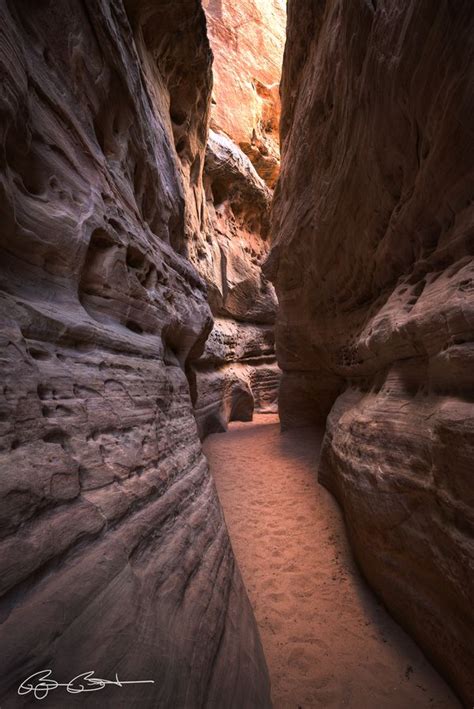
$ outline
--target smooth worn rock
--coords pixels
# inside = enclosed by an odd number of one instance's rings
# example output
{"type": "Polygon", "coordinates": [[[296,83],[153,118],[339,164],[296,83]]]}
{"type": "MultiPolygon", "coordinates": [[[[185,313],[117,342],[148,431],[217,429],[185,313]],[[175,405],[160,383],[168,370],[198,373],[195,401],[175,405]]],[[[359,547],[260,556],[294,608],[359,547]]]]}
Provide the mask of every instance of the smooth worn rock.
{"type": "Polygon", "coordinates": [[[451,682],[468,707],[474,702],[474,503],[472,477],[474,443],[473,374],[474,296],[473,232],[474,148],[471,133],[474,78],[473,50],[474,12],[470,1],[407,2],[348,0],[338,3],[289,0],[288,31],[282,82],[282,169],[273,212],[274,247],[266,269],[275,284],[281,308],[276,333],[279,362],[284,372],[279,405],[283,426],[328,420],[319,473],[320,480],[336,494],[343,508],[354,550],[366,577],[389,608],[451,682]]]}
{"type": "Polygon", "coordinates": [[[247,157],[229,140],[210,131],[209,142],[206,150],[205,183],[208,200],[208,238],[202,243],[197,266],[209,285],[209,302],[215,315],[233,318],[237,321],[267,324],[274,323],[277,305],[274,289],[262,273],[261,266],[268,253],[269,212],[271,200],[271,192],[258,175],[247,157]]]}
{"type": "Polygon", "coordinates": [[[205,201],[201,186],[211,86],[210,55],[202,9],[196,0],[175,2],[145,1],[95,0],[33,3],[17,0],[1,3],[0,46],[1,101],[0,246],[1,379],[0,404],[0,581],[0,694],[2,707],[31,706],[34,697],[16,695],[19,684],[33,673],[50,667],[56,680],[63,683],[88,670],[105,679],[155,681],[74,695],[59,687],[43,702],[49,707],[218,707],[269,706],[269,679],[254,619],[231,549],[226,527],[199,440],[190,394],[192,364],[201,356],[212,322],[204,281],[184,255],[200,216],[192,195],[205,201]]]}
{"type": "Polygon", "coordinates": [[[228,422],[234,420],[251,420],[254,409],[261,412],[275,409],[280,375],[276,362],[273,328],[277,305],[274,289],[262,272],[261,266],[269,254],[269,216],[272,192],[258,174],[247,156],[228,138],[211,130],[208,139],[204,169],[204,184],[206,196],[205,226],[200,238],[195,245],[192,258],[207,285],[208,299],[216,322],[203,355],[192,367],[194,378],[193,397],[200,435],[204,437],[209,432],[226,430],[228,422]]]}
{"type": "Polygon", "coordinates": [[[269,220],[272,191],[279,169],[279,150],[278,139],[279,105],[278,86],[283,48],[285,13],[280,0],[253,0],[239,4],[204,0],[204,5],[214,57],[214,95],[212,112],[203,173],[205,205],[200,194],[195,202],[200,221],[198,229],[194,229],[187,252],[207,284],[209,305],[216,322],[205,353],[188,371],[196,416],[201,437],[210,432],[226,430],[230,420],[250,420],[254,411],[275,411],[280,377],[274,349],[273,332],[277,303],[274,289],[263,274],[261,267],[268,255],[270,239],[269,220]],[[249,336],[254,343],[252,352],[244,352],[249,336]],[[259,339],[262,343],[262,352],[255,346],[259,339]],[[268,349],[270,332],[272,345],[268,349]]]}
{"type": "Polygon", "coordinates": [[[234,420],[247,421],[252,420],[253,412],[268,413],[277,411],[277,400],[280,371],[275,361],[274,338],[273,326],[241,323],[228,319],[217,319],[206,345],[203,355],[193,366],[196,373],[196,398],[195,413],[201,438],[213,432],[226,431],[228,422],[234,420]]]}
{"type": "Polygon", "coordinates": [[[212,118],[211,128],[227,135],[249,156],[259,174],[270,187],[274,187],[279,171],[280,160],[278,131],[280,114],[279,86],[284,45],[286,17],[283,0],[243,0],[237,3],[232,0],[203,0],[208,22],[210,40],[215,58],[212,118]]]}

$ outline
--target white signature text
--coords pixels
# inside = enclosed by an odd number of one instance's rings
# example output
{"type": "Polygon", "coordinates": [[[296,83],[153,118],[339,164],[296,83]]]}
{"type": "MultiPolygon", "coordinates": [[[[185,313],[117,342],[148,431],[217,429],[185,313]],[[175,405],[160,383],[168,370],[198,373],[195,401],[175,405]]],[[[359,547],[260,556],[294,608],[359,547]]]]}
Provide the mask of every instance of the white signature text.
{"type": "Polygon", "coordinates": [[[18,695],[25,695],[32,692],[35,698],[39,700],[45,699],[51,691],[64,687],[68,693],[73,694],[96,691],[103,689],[109,685],[121,687],[125,685],[138,684],[154,684],[154,680],[145,680],[125,681],[119,680],[117,673],[114,680],[108,680],[99,678],[94,676],[94,671],[88,671],[78,675],[66,683],[60,683],[51,678],[52,670],[47,669],[35,673],[22,682],[18,689],[18,695]]]}

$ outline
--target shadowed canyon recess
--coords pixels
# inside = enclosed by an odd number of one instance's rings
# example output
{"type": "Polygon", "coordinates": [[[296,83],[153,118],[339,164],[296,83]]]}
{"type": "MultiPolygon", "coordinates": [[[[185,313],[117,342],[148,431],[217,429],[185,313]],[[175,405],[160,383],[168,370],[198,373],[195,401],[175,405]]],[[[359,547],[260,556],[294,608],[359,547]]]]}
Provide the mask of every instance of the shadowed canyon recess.
{"type": "MultiPolygon", "coordinates": [[[[249,515],[261,491],[253,487],[257,478],[274,481],[324,552],[326,533],[313,497],[317,478],[339,500],[348,539],[362,576],[467,707],[474,703],[474,8],[470,0],[0,0],[0,702],[3,707],[34,706],[33,696],[18,696],[17,688],[30,674],[51,667],[58,683],[94,668],[98,676],[154,682],[68,695],[61,687],[41,705],[50,707],[235,707],[299,706],[281,676],[294,660],[304,675],[293,645],[278,670],[250,577],[253,544],[258,557],[259,535],[234,540],[244,585],[201,441],[234,421],[272,422],[279,411],[283,435],[234,432],[205,442],[221,493],[233,481],[218,448],[236,442],[248,458],[249,515]],[[291,469],[285,440],[302,447],[291,469]],[[252,446],[265,450],[261,467],[252,458],[252,446]],[[311,441],[322,443],[319,464],[311,441]]],[[[456,699],[414,645],[406,641],[438,688],[433,704],[415,692],[412,706],[456,706],[456,699]]],[[[358,706],[356,695],[306,687],[309,706],[358,706]]],[[[294,548],[307,576],[294,582],[325,594],[308,539],[309,558],[294,548]]],[[[230,532],[242,487],[238,479],[224,501],[230,532]]],[[[363,696],[364,705],[395,707],[394,695],[363,696]]],[[[369,594],[347,552],[343,552],[355,588],[369,594]]],[[[268,549],[272,522],[257,528],[268,549]]],[[[322,497],[327,523],[340,528],[322,497]]]]}

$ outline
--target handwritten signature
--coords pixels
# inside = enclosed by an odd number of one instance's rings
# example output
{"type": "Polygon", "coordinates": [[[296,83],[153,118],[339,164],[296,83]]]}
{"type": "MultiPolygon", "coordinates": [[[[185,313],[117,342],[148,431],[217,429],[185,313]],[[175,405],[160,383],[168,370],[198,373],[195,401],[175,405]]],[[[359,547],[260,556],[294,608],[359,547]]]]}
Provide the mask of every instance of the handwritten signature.
{"type": "Polygon", "coordinates": [[[22,682],[18,689],[18,695],[25,695],[33,692],[35,698],[39,700],[45,699],[50,692],[60,687],[65,687],[67,692],[73,694],[96,691],[103,689],[108,685],[114,685],[120,687],[132,684],[145,684],[154,683],[154,680],[145,680],[125,681],[119,680],[118,675],[115,675],[115,680],[108,680],[99,678],[94,676],[94,671],[88,671],[78,675],[66,683],[60,683],[51,678],[52,670],[46,669],[35,673],[22,682]]]}

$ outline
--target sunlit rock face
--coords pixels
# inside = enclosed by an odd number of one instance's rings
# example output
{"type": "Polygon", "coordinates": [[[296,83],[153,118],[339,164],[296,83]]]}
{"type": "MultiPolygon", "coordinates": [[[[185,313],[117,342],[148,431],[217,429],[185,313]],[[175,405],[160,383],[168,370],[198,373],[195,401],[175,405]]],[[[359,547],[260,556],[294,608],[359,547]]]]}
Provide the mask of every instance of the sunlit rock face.
{"type": "Polygon", "coordinates": [[[251,159],[260,175],[270,187],[274,187],[279,172],[279,147],[278,130],[280,113],[279,86],[285,37],[286,16],[284,0],[245,0],[238,2],[231,0],[202,0],[207,15],[210,40],[215,59],[214,66],[214,83],[211,127],[229,136],[251,159]]]}
{"type": "Polygon", "coordinates": [[[280,366],[284,370],[279,409],[284,426],[323,422],[329,413],[319,475],[343,505],[351,540],[363,572],[391,610],[448,677],[468,705],[473,703],[474,572],[472,459],[474,452],[473,366],[474,302],[473,232],[474,146],[471,133],[474,78],[472,51],[474,16],[471,2],[368,2],[348,0],[338,3],[289,0],[288,41],[282,79],[282,171],[273,211],[274,248],[267,265],[281,304],[276,335],[280,366]]]}
{"type": "Polygon", "coordinates": [[[273,185],[279,168],[278,126],[279,116],[278,86],[283,50],[285,13],[280,2],[254,1],[241,4],[222,2],[204,2],[214,59],[214,101],[211,113],[211,124],[204,165],[205,201],[199,235],[190,242],[190,256],[208,286],[208,298],[216,323],[203,356],[191,367],[192,389],[200,435],[225,430],[229,420],[250,420],[254,411],[276,411],[280,373],[274,352],[273,329],[277,303],[273,286],[262,273],[261,266],[268,255],[270,239],[269,216],[273,185]]]}
{"type": "MultiPolygon", "coordinates": [[[[82,706],[130,707],[269,706],[269,692],[266,668],[252,613],[234,560],[218,500],[200,446],[189,389],[191,364],[202,354],[212,323],[204,281],[184,255],[200,218],[192,195],[204,202],[202,179],[211,85],[211,58],[202,9],[196,0],[171,3],[109,0],[66,0],[60,4],[19,0],[0,6],[0,65],[2,77],[1,122],[0,258],[1,362],[0,432],[1,706],[26,706],[16,692],[20,682],[36,671],[51,668],[56,681],[65,682],[88,669],[107,679],[154,680],[154,684],[134,685],[74,696],[59,689],[48,695],[47,707],[82,706]]],[[[252,350],[251,334],[243,349],[252,350]]]]}
{"type": "Polygon", "coordinates": [[[213,431],[224,431],[231,420],[251,420],[254,411],[275,411],[280,372],[277,366],[274,345],[274,324],[277,304],[274,289],[262,273],[261,266],[268,254],[269,242],[269,214],[271,199],[271,191],[262,180],[245,154],[229,139],[211,130],[206,151],[204,179],[206,198],[206,219],[205,228],[195,253],[195,262],[208,287],[208,298],[214,318],[214,326],[202,357],[193,364],[195,409],[200,435],[204,436],[213,431]]]}

